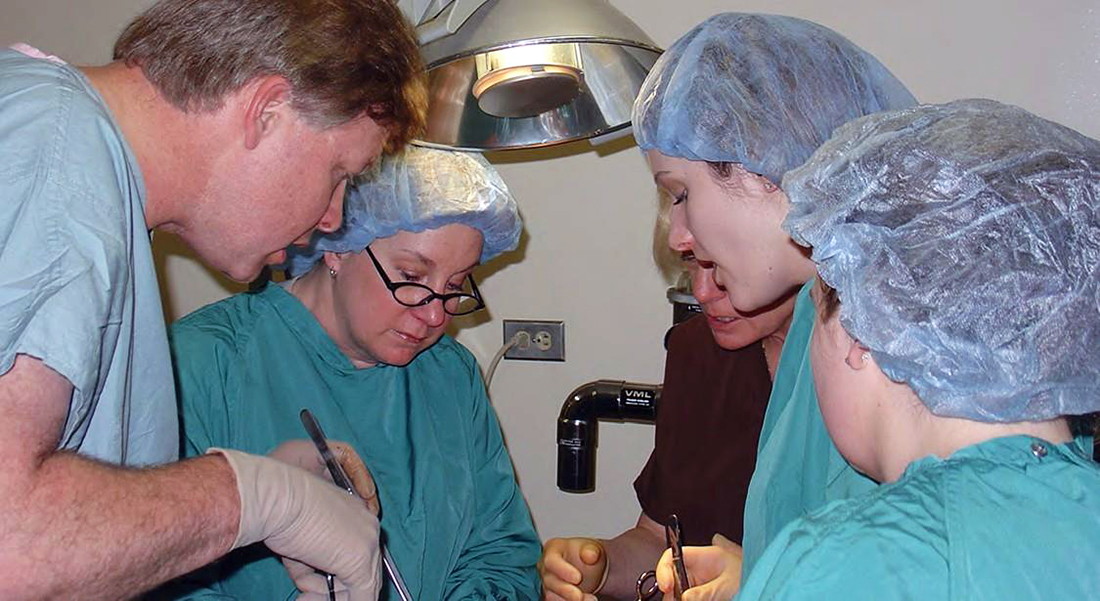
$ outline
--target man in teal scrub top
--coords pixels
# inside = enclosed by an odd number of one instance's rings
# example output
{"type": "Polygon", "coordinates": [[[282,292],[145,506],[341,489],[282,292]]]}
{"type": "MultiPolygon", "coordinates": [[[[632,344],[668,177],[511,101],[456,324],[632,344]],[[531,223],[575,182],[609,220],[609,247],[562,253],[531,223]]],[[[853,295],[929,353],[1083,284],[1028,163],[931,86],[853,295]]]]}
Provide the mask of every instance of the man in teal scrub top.
{"type": "MultiPolygon", "coordinates": [[[[284,441],[302,436],[299,410],[309,407],[329,436],[350,443],[371,470],[377,488],[383,537],[414,598],[437,600],[537,599],[540,587],[535,568],[541,549],[474,356],[444,332],[453,317],[484,307],[470,272],[475,266],[517,246],[521,225],[516,204],[499,175],[480,155],[412,147],[385,159],[348,190],[344,228],[317,238],[309,250],[291,252],[291,271],[299,277],[210,305],[180,320],[171,327],[171,346],[176,359],[185,453],[193,456],[212,444],[265,454],[284,441]]],[[[287,599],[297,592],[274,554],[264,549],[246,549],[183,580],[173,595],[186,598],[287,599]]],[[[399,599],[389,583],[381,598],[399,599]]]]}
{"type": "Polygon", "coordinates": [[[338,573],[356,600],[373,597],[378,531],[368,512],[306,472],[272,460],[227,450],[177,464],[178,428],[169,353],[148,232],[154,228],[177,233],[210,266],[238,280],[251,280],[267,261],[282,261],[284,247],[319,230],[339,227],[344,176],[366,166],[387,142],[400,146],[420,122],[420,68],[415,39],[399,12],[387,0],[265,1],[165,0],[154,4],[127,27],[115,46],[115,61],[102,67],[77,67],[23,44],[0,52],[0,455],[0,598],[71,599],[129,598],[238,547],[262,540],[284,553],[338,573]],[[350,529],[339,516],[358,519],[350,529]]]}

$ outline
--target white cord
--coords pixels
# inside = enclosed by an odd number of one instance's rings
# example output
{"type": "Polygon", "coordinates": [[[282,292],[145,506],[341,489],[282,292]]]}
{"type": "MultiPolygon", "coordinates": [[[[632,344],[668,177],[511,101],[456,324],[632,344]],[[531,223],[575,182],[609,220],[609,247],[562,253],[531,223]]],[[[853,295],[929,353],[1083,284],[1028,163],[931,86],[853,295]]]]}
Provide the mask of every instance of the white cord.
{"type": "Polygon", "coordinates": [[[499,363],[507,351],[518,345],[525,347],[531,344],[530,335],[527,331],[519,331],[507,342],[501,347],[492,360],[486,374],[485,380],[486,390],[490,387],[493,376],[499,363]]]}

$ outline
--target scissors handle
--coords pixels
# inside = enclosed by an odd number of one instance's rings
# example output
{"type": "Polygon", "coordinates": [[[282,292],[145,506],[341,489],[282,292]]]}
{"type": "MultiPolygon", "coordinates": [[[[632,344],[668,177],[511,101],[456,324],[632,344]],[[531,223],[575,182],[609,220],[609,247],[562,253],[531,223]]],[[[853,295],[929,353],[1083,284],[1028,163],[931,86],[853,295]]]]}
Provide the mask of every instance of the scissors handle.
{"type": "Polygon", "coordinates": [[[656,579],[656,572],[652,570],[641,573],[636,582],[636,601],[647,601],[653,597],[658,591],[658,585],[656,579]],[[646,582],[652,578],[652,582],[647,588],[646,582]]]}

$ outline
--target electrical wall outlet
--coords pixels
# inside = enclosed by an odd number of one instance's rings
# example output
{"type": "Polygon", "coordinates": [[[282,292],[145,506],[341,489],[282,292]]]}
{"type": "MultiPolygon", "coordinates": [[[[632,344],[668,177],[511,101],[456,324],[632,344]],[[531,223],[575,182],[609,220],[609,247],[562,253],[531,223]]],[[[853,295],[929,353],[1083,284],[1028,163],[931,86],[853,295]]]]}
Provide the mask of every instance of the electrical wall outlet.
{"type": "Polygon", "coordinates": [[[520,342],[508,350],[504,355],[505,359],[548,361],[565,361],[564,332],[564,321],[515,320],[503,319],[504,343],[507,344],[518,332],[523,332],[528,335],[521,337],[520,342]]]}

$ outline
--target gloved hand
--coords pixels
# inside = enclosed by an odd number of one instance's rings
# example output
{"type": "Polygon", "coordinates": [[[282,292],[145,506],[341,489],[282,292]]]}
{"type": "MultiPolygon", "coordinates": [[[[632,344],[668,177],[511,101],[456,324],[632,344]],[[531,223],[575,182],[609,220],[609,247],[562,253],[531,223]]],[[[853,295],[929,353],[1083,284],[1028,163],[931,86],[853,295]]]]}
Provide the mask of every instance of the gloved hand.
{"type": "MultiPolygon", "coordinates": [[[[374,514],[379,515],[380,507],[375,484],[371,473],[358,454],[350,445],[341,441],[326,440],[330,449],[347,474],[356,490],[374,514]]],[[[268,457],[296,466],[331,481],[331,476],[321,456],[312,441],[305,439],[294,439],[282,443],[268,453],[268,457]]]]}
{"type": "MultiPolygon", "coordinates": [[[[720,534],[715,534],[712,538],[712,546],[702,547],[683,547],[683,556],[690,583],[685,584],[686,589],[682,597],[682,601],[729,601],[739,590],[740,584],[743,553],[742,548],[720,534]]],[[[664,593],[663,601],[673,601],[674,577],[671,550],[666,550],[659,561],[656,571],[657,584],[664,593]]]]}
{"type": "MultiPolygon", "coordinates": [[[[353,447],[344,442],[326,439],[327,444],[369,509],[375,516],[379,516],[380,506],[375,485],[369,470],[353,447]]],[[[332,477],[322,457],[311,440],[303,439],[293,439],[282,443],[269,453],[270,457],[301,468],[331,481],[332,477]]],[[[303,593],[298,600],[316,598],[329,601],[327,580],[312,567],[284,556],[281,560],[296,588],[303,593]]],[[[342,591],[348,588],[337,578],[333,590],[342,591]]],[[[347,598],[346,592],[342,598],[347,598]]]]}
{"type": "Polygon", "coordinates": [[[545,601],[596,601],[595,593],[602,587],[608,567],[607,554],[601,542],[590,538],[576,537],[572,538],[552,538],[545,543],[542,556],[537,565],[542,581],[545,601]]]}
{"type": "Polygon", "coordinates": [[[214,448],[207,453],[218,453],[226,459],[235,474],[241,509],[238,533],[233,548],[263,541],[273,552],[299,561],[313,568],[333,573],[346,588],[348,601],[376,601],[382,582],[381,578],[378,519],[359,499],[301,469],[273,459],[230,450],[214,448]]]}

